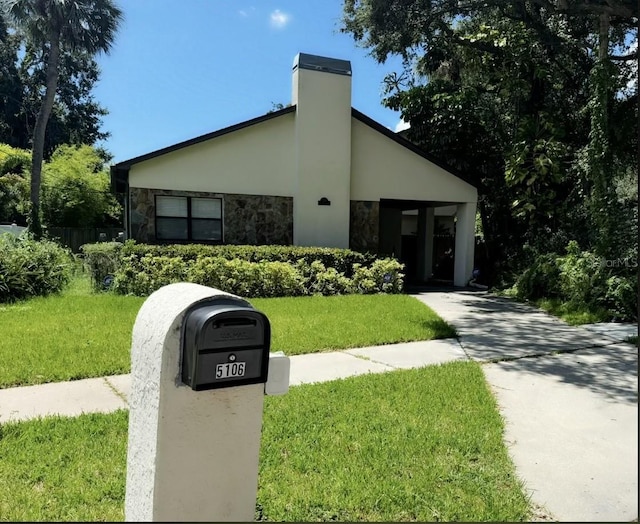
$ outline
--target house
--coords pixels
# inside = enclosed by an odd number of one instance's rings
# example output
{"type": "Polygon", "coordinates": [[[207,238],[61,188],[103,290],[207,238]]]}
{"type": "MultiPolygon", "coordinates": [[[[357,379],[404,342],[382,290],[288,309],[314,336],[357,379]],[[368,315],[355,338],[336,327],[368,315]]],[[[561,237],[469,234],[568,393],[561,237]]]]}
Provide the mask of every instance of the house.
{"type": "Polygon", "coordinates": [[[477,190],[464,176],[451,170],[400,136],[351,107],[351,66],[349,61],[300,53],[294,58],[291,105],[283,109],[116,164],[111,168],[112,186],[116,192],[125,193],[125,226],[127,238],[150,243],[200,242],[238,244],[285,244],[347,248],[395,255],[401,259],[403,213],[414,209],[416,244],[411,262],[422,280],[431,275],[433,260],[433,235],[436,211],[447,208],[455,213],[455,244],[454,285],[466,285],[473,270],[477,190]]]}

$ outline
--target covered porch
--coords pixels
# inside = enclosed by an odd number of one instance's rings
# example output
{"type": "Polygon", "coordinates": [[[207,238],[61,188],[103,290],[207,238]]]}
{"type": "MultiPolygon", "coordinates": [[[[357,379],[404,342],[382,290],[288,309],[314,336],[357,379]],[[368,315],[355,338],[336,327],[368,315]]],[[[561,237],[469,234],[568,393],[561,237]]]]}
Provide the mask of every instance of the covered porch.
{"type": "Polygon", "coordinates": [[[466,286],[471,276],[474,266],[475,224],[476,202],[454,202],[419,200],[381,199],[379,206],[379,253],[394,256],[404,263],[407,281],[415,283],[423,283],[434,279],[450,281],[456,286],[466,286]]]}

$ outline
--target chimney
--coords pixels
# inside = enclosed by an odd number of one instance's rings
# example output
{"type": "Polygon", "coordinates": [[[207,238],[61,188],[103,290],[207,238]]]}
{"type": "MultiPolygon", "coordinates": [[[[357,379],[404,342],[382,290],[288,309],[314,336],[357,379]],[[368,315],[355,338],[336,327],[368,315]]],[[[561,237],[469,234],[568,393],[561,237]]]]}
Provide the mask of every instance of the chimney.
{"type": "Polygon", "coordinates": [[[297,177],[297,187],[294,193],[294,245],[349,248],[351,152],[351,65],[348,61],[300,53],[293,59],[292,104],[296,104],[295,146],[297,177]]]}

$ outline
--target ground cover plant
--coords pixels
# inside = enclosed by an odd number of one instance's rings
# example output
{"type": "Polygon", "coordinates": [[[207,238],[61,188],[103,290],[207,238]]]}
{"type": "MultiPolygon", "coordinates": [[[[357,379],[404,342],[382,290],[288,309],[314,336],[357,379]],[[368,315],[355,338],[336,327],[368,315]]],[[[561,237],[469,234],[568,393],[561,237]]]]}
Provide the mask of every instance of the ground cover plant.
{"type": "MultiPolygon", "coordinates": [[[[418,369],[363,376],[320,384],[292,387],[286,396],[265,398],[256,519],[274,521],[527,521],[530,509],[502,440],[503,424],[478,363],[460,362],[418,369]]],[[[0,446],[0,516],[9,521],[44,520],[123,520],[126,455],[127,413],[122,411],[106,415],[86,415],[75,418],[54,418],[2,424],[0,446]]]]}
{"type": "MultiPolygon", "coordinates": [[[[80,276],[73,281],[73,285],[61,294],[27,300],[0,306],[0,362],[0,388],[118,374],[129,372],[131,335],[136,316],[145,298],[104,293],[91,293],[87,278],[80,276]]],[[[455,332],[431,310],[413,297],[402,295],[345,295],[330,297],[318,296],[272,299],[251,299],[252,304],[266,313],[272,323],[272,350],[283,350],[290,355],[354,347],[455,336],[455,332]]]]}
{"type": "Polygon", "coordinates": [[[635,253],[624,259],[608,260],[597,256],[593,251],[582,251],[576,241],[570,241],[564,254],[546,253],[532,258],[527,268],[518,278],[510,294],[518,299],[530,301],[573,325],[610,320],[637,321],[637,245],[635,253]]]}

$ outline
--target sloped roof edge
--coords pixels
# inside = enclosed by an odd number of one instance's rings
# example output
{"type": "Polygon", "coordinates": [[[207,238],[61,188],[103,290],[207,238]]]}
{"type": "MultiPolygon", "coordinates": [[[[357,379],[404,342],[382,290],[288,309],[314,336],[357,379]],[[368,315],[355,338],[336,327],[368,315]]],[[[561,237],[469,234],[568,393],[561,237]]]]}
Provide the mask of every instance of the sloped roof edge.
{"type": "Polygon", "coordinates": [[[212,132],[142,155],[112,165],[110,169],[111,187],[112,192],[118,193],[125,192],[128,181],[129,170],[132,165],[149,160],[162,155],[184,148],[255,125],[295,111],[297,106],[292,105],[282,109],[264,114],[258,117],[212,132]]]}
{"type": "MultiPolygon", "coordinates": [[[[209,133],[142,155],[123,161],[111,166],[111,181],[112,191],[119,192],[124,192],[128,177],[129,168],[133,165],[178,150],[261,123],[295,111],[297,106],[292,105],[282,109],[209,133]]],[[[427,153],[411,142],[352,107],[351,113],[353,117],[407,149],[429,161],[472,186],[477,187],[475,183],[459,171],[427,153]]]]}
{"type": "Polygon", "coordinates": [[[352,107],[352,116],[361,122],[384,135],[395,142],[416,154],[436,165],[470,185],[477,188],[477,184],[468,177],[453,167],[447,164],[441,160],[427,153],[413,143],[374,120],[352,107]]]}
{"type": "Polygon", "coordinates": [[[264,122],[295,111],[297,106],[292,105],[282,109],[268,113],[252,119],[212,132],[151,152],[134,158],[117,163],[114,167],[118,169],[128,168],[132,165],[138,163],[187,147],[227,134],[231,133],[250,126],[264,122]]]}

